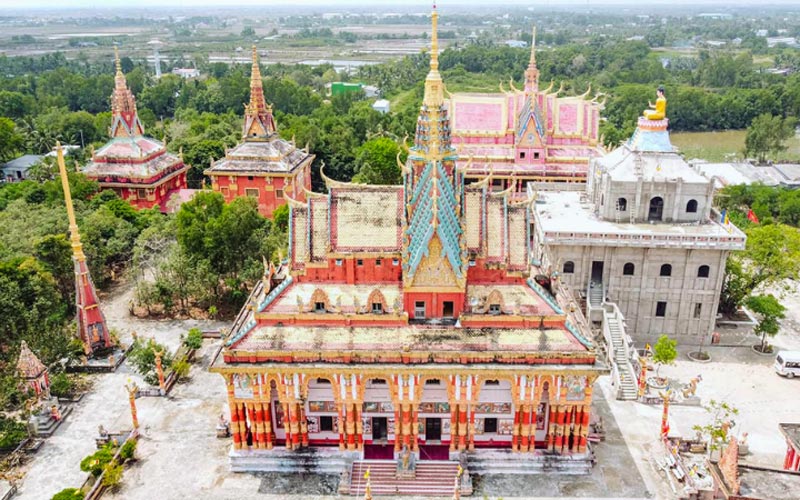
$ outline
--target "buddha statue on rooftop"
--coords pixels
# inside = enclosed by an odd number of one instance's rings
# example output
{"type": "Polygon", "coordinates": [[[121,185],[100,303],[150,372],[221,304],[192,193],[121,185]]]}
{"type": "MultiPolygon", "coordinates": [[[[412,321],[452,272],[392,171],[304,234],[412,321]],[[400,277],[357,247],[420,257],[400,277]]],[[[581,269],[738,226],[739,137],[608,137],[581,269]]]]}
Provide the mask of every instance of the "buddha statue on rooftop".
{"type": "Polygon", "coordinates": [[[667,102],[665,96],[665,91],[663,86],[659,86],[657,89],[657,99],[655,104],[649,102],[649,109],[644,111],[643,116],[650,120],[661,120],[665,118],[666,114],[666,106],[667,102]]]}

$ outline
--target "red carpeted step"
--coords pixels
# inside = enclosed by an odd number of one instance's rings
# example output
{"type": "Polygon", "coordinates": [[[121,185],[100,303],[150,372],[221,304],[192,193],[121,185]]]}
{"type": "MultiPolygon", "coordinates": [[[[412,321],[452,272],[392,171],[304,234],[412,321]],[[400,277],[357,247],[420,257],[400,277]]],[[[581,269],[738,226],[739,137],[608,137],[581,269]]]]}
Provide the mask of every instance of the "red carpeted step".
{"type": "Polygon", "coordinates": [[[417,463],[415,478],[401,479],[396,478],[396,463],[392,461],[378,461],[366,460],[353,463],[351,480],[350,493],[355,494],[362,493],[366,487],[365,471],[370,470],[370,484],[372,493],[376,495],[389,494],[396,494],[430,496],[448,496],[452,495],[454,480],[458,470],[458,463],[443,461],[421,462],[417,463]]]}

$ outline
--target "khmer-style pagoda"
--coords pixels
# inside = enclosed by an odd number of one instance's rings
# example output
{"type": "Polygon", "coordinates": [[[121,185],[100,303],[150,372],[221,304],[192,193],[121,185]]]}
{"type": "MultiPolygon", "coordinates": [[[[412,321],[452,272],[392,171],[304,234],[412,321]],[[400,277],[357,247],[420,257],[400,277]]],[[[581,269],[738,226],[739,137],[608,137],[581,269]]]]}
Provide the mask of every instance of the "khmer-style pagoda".
{"type": "Polygon", "coordinates": [[[77,325],[78,335],[83,344],[84,352],[87,356],[93,354],[98,350],[106,350],[114,347],[114,342],[110,335],[105,318],[100,308],[96,290],[90,274],[83,249],[77,224],[62,150],[59,143],[57,147],[57,161],[60,173],[69,223],[70,240],[72,249],[75,274],[77,318],[77,325]]]}
{"type": "Polygon", "coordinates": [[[187,187],[187,168],[180,157],[168,152],[162,142],[144,135],[144,127],[138,116],[134,95],[127,86],[126,80],[121,68],[118,52],[115,47],[116,72],[115,79],[115,88],[111,97],[112,107],[112,124],[110,130],[111,140],[92,154],[92,160],[81,170],[87,177],[99,182],[101,189],[111,189],[138,209],[158,207],[163,211],[167,211],[167,203],[172,195],[187,187]]]}
{"type": "Polygon", "coordinates": [[[455,93],[449,95],[448,106],[452,127],[452,142],[460,157],[459,166],[466,167],[465,174],[468,183],[492,174],[492,183],[496,189],[507,189],[516,179],[524,182],[516,184],[521,192],[525,181],[574,182],[585,182],[589,160],[603,154],[598,130],[603,103],[598,102],[599,95],[589,98],[590,88],[583,95],[559,97],[562,87],[552,93],[553,83],[543,90],[539,89],[539,71],[536,60],[536,33],[534,27],[529,65],[524,73],[525,81],[523,89],[518,89],[509,80],[509,90],[500,85],[501,93],[455,93]]]}
{"type": "Polygon", "coordinates": [[[227,203],[238,196],[249,196],[257,199],[259,212],[266,217],[271,217],[274,209],[287,203],[286,197],[291,196],[299,200],[305,199],[305,191],[311,189],[310,165],[315,157],[306,150],[297,148],[293,141],[287,141],[279,137],[271,106],[265,100],[256,47],[253,45],[250,91],[250,101],[245,107],[242,140],[235,148],[227,150],[224,158],[214,162],[204,173],[211,179],[213,190],[222,193],[227,203]]]}
{"type": "Polygon", "coordinates": [[[30,389],[37,398],[49,399],[50,395],[49,391],[50,383],[48,369],[31,350],[25,340],[22,340],[20,348],[20,352],[17,364],[17,371],[18,375],[22,380],[26,389],[30,389]]]}
{"type": "Polygon", "coordinates": [[[530,276],[531,200],[515,201],[513,185],[501,192],[492,192],[488,177],[467,185],[464,180],[471,167],[461,161],[451,141],[450,118],[438,65],[437,14],[434,9],[431,60],[413,146],[409,152],[401,186],[360,185],[327,180],[328,194],[309,194],[304,202],[290,198],[290,248],[288,260],[277,268],[269,265],[229,332],[210,369],[225,377],[233,438],[231,460],[234,470],[259,469],[258,461],[281,455],[274,448],[332,447],[327,453],[353,452],[364,458],[395,458],[406,448],[424,459],[446,459],[462,451],[501,449],[527,453],[513,456],[521,460],[536,460],[546,452],[553,464],[586,460],[593,382],[603,371],[589,337],[589,327],[566,291],[546,276],[530,276]]]}

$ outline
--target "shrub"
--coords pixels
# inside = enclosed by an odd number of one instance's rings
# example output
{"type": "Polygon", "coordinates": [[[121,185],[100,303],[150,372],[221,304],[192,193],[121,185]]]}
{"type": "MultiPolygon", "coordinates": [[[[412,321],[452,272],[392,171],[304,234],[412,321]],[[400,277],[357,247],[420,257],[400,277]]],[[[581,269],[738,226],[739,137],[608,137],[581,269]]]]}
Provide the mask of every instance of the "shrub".
{"type": "Polygon", "coordinates": [[[69,397],[73,395],[75,391],[75,384],[71,377],[70,377],[65,373],[60,373],[53,375],[50,379],[50,391],[52,395],[59,397],[69,397]]]}
{"type": "Polygon", "coordinates": [[[53,496],[51,500],[80,500],[84,499],[85,495],[80,489],[74,488],[66,488],[61,491],[57,493],[53,496]]]}
{"type": "Polygon", "coordinates": [[[105,468],[105,473],[102,479],[102,484],[106,487],[110,489],[116,489],[120,485],[122,478],[123,473],[123,469],[122,465],[111,462],[105,468]]]}
{"type": "Polygon", "coordinates": [[[172,364],[172,358],[167,349],[163,345],[156,343],[153,339],[144,340],[140,338],[133,342],[128,358],[129,362],[133,365],[137,372],[141,374],[149,385],[158,385],[158,377],[155,367],[155,351],[162,351],[165,353],[162,357],[162,367],[166,372],[172,364]]]}
{"type": "Polygon", "coordinates": [[[96,477],[100,476],[106,465],[112,461],[114,453],[113,445],[109,443],[99,450],[83,459],[80,464],[80,469],[85,472],[89,472],[96,477]]]}
{"type": "Polygon", "coordinates": [[[185,379],[188,375],[190,370],[190,365],[184,358],[179,361],[174,363],[172,369],[175,373],[177,380],[185,379]]]}
{"type": "Polygon", "coordinates": [[[184,340],[184,344],[187,348],[192,349],[199,349],[202,345],[203,338],[202,333],[198,328],[193,328],[188,331],[188,334],[184,340]]]}
{"type": "Polygon", "coordinates": [[[131,460],[134,456],[137,445],[137,441],[132,439],[125,442],[120,450],[120,458],[124,460],[131,460]]]}
{"type": "Polygon", "coordinates": [[[22,423],[10,418],[0,416],[0,449],[12,449],[19,445],[28,435],[27,427],[22,423]]]}

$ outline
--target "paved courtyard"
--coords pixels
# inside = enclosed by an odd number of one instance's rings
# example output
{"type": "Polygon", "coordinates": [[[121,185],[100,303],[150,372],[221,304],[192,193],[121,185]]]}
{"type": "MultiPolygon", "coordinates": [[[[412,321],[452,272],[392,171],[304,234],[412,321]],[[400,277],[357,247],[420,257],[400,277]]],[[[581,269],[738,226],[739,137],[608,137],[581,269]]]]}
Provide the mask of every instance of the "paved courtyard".
{"type": "MultiPolygon", "coordinates": [[[[140,460],[125,471],[123,489],[107,498],[132,499],[231,498],[256,495],[260,498],[287,498],[286,491],[305,491],[291,498],[322,498],[317,492],[331,491],[331,484],[314,485],[309,478],[229,473],[227,459],[229,441],[216,439],[214,428],[219,414],[226,411],[226,398],[221,377],[205,371],[220,341],[206,340],[192,369],[190,382],[176,386],[169,398],[142,398],[137,401],[142,434],[137,453],[140,460]]],[[[662,407],[612,400],[610,382],[606,375],[597,382],[595,410],[604,417],[608,439],[596,447],[598,464],[590,476],[490,476],[476,482],[476,497],[499,498],[670,498],[675,497],[653,460],[663,454],[658,438],[662,407]]],[[[741,338],[742,347],[711,347],[712,362],[703,365],[688,360],[685,355],[690,346],[679,346],[681,354],[675,365],[662,368],[661,373],[685,382],[699,373],[704,375],[696,393],[705,402],[711,398],[727,402],[741,409],[732,432],[735,436],[748,431],[751,453],[747,462],[780,468],[785,446],[777,427],[779,422],[800,421],[800,400],[790,397],[800,391],[800,380],[787,380],[776,375],[772,368],[773,356],[759,356],[747,346],[757,339],[741,338]]],[[[79,461],[94,450],[94,437],[100,424],[111,430],[131,428],[127,397],[123,386],[128,379],[141,380],[125,364],[116,373],[93,376],[94,389],[77,405],[73,414],[26,465],[18,499],[46,500],[62,488],[79,486],[86,476],[79,468],[79,461]]],[[[195,325],[205,329],[219,328],[220,324],[191,321],[147,321],[128,318],[127,310],[128,290],[110,298],[105,311],[112,327],[119,329],[126,340],[134,329],[142,336],[153,336],[175,350],[182,332],[195,325]]],[[[691,425],[706,423],[707,417],[702,407],[671,406],[671,429],[686,436],[692,436],[691,425]]],[[[792,308],[784,330],[773,342],[780,348],[800,348],[800,335],[793,333],[800,322],[800,308],[792,308]]],[[[786,299],[787,305],[800,301],[796,294],[786,299]]]]}

